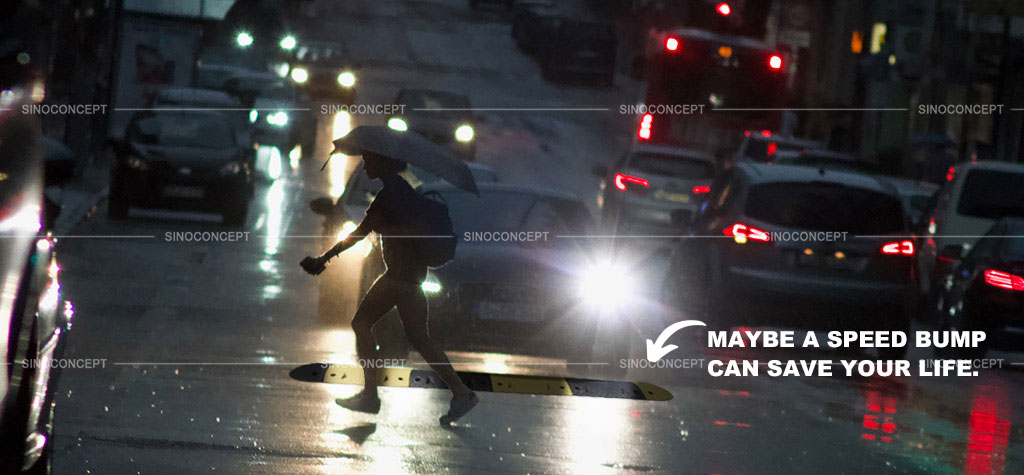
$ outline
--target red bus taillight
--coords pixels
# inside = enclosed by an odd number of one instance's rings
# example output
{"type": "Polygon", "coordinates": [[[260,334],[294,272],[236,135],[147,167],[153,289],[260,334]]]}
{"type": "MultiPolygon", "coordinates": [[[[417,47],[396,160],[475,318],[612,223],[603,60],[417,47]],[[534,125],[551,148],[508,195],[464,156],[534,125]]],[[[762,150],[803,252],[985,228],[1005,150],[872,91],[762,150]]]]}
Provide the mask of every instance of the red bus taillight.
{"type": "Polygon", "coordinates": [[[774,70],[778,70],[782,69],[783,63],[783,58],[779,55],[770,55],[768,63],[770,68],[774,70]]]}
{"type": "Polygon", "coordinates": [[[726,236],[733,236],[735,243],[744,244],[749,240],[761,242],[770,242],[771,239],[768,233],[762,230],[740,223],[736,223],[731,226],[724,229],[723,232],[726,236]]]}
{"type": "Polygon", "coordinates": [[[665,42],[665,47],[667,51],[675,52],[679,49],[680,43],[678,39],[674,37],[668,37],[665,42]]]}
{"type": "Polygon", "coordinates": [[[616,173],[613,177],[614,186],[621,191],[626,191],[630,184],[638,185],[644,188],[648,188],[650,186],[648,180],[633,176],[627,175],[620,173],[616,173]]]}
{"type": "Polygon", "coordinates": [[[651,131],[653,119],[653,115],[648,113],[643,115],[639,128],[638,133],[638,138],[642,140],[649,140],[651,137],[651,131]]]}
{"type": "Polygon", "coordinates": [[[724,2],[720,3],[716,6],[716,11],[723,16],[729,16],[731,13],[731,8],[729,4],[724,2]]]}
{"type": "Polygon", "coordinates": [[[692,190],[693,194],[705,194],[710,192],[711,190],[710,186],[694,186],[692,190]]]}
{"type": "Polygon", "coordinates": [[[996,270],[990,269],[984,272],[985,282],[990,285],[1007,290],[1020,291],[1024,291],[1024,277],[1019,276],[996,270]]]}
{"type": "Polygon", "coordinates": [[[892,255],[913,255],[915,250],[913,242],[908,240],[903,241],[887,243],[882,246],[881,250],[883,254],[892,255]]]}

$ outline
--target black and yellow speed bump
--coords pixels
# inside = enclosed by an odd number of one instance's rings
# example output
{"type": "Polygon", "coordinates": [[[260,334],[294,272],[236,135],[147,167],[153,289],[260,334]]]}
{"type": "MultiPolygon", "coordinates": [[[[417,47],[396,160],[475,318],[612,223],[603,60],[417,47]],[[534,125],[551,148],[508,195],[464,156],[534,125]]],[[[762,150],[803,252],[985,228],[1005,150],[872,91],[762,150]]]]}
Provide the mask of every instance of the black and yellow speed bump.
{"type": "MultiPolygon", "coordinates": [[[[459,376],[473,391],[565,396],[579,396],[659,401],[667,401],[673,397],[669,391],[656,385],[642,382],[630,382],[560,377],[521,375],[504,375],[459,371],[459,376]]],[[[363,385],[363,370],[356,366],[312,363],[300,366],[290,371],[292,379],[307,382],[363,385]]],[[[403,368],[378,368],[378,386],[447,389],[446,385],[434,371],[403,368]]]]}

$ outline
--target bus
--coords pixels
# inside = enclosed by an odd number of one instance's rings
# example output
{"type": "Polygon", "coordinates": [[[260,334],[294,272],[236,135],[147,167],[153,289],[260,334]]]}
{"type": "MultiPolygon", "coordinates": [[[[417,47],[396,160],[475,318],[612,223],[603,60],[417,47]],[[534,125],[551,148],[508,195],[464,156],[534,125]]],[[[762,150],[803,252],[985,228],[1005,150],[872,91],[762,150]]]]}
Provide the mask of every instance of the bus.
{"type": "Polygon", "coordinates": [[[679,28],[651,32],[647,38],[644,66],[646,85],[643,103],[635,107],[638,120],[635,140],[640,144],[667,145],[702,151],[722,160],[733,155],[742,140],[745,131],[756,130],[775,131],[781,128],[788,84],[787,59],[783,54],[754,39],[719,34],[696,28],[679,28]]]}

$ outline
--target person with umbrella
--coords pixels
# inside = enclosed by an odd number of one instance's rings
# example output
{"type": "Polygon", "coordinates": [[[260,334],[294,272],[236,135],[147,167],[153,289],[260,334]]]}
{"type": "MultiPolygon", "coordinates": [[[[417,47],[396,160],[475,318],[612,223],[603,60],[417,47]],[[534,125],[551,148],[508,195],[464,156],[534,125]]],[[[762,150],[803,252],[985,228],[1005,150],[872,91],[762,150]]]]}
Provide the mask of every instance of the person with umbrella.
{"type": "MultiPolygon", "coordinates": [[[[373,283],[360,303],[352,322],[359,358],[364,361],[373,358],[377,351],[371,327],[392,308],[397,307],[408,340],[447,384],[453,395],[448,413],[439,420],[445,425],[464,415],[478,403],[478,396],[464,384],[452,367],[446,355],[429,335],[427,304],[421,286],[426,277],[428,267],[415,244],[413,221],[421,196],[399,175],[410,163],[465,190],[479,194],[468,167],[419,135],[411,132],[395,132],[385,127],[360,126],[335,142],[336,150],[351,155],[363,155],[363,168],[369,178],[382,180],[383,186],[366,211],[366,216],[353,232],[319,257],[303,259],[302,267],[311,274],[316,275],[323,271],[328,261],[364,238],[372,231],[380,235],[386,272],[373,283]]],[[[364,390],[352,397],[335,401],[341,406],[361,412],[379,413],[380,401],[377,391],[377,372],[374,364],[364,364],[364,390]]]]}

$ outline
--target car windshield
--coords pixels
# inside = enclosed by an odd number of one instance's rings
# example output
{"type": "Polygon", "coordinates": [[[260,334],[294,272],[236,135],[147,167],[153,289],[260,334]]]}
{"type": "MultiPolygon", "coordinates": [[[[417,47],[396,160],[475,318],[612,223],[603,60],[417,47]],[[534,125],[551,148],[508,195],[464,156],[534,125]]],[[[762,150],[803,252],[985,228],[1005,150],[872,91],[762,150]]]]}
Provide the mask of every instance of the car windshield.
{"type": "Polygon", "coordinates": [[[868,190],[832,183],[772,183],[752,186],[748,194],[745,209],[745,215],[778,226],[810,230],[843,232],[870,235],[897,233],[904,231],[902,204],[897,197],[868,190]]]}
{"type": "Polygon", "coordinates": [[[586,234],[592,227],[592,218],[584,205],[577,201],[570,200],[514,191],[482,191],[480,198],[465,191],[450,190],[441,193],[448,205],[456,234],[469,232],[537,231],[549,233],[547,241],[538,241],[553,247],[562,244],[569,244],[571,240],[555,238],[558,235],[577,235],[586,234]]]}
{"type": "Polygon", "coordinates": [[[998,219],[1004,217],[1024,217],[1024,173],[1005,172],[996,170],[974,169],[968,172],[960,196],[957,213],[964,216],[988,219],[998,219]]]}
{"type": "Polygon", "coordinates": [[[340,66],[343,62],[343,50],[340,45],[326,44],[318,44],[307,46],[300,46],[294,57],[302,63],[326,66],[340,66]]]}
{"type": "Polygon", "coordinates": [[[170,111],[153,112],[137,118],[128,130],[128,138],[132,141],[152,145],[197,147],[201,148],[222,149],[234,146],[234,136],[227,121],[220,115],[203,113],[170,111]]]}
{"type": "Polygon", "coordinates": [[[714,166],[709,162],[704,160],[651,153],[637,153],[632,156],[630,163],[630,168],[653,174],[690,179],[707,179],[712,177],[714,173],[714,166]]]}

